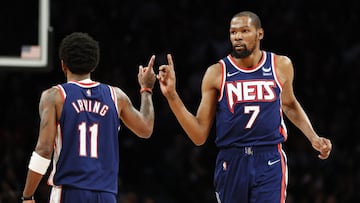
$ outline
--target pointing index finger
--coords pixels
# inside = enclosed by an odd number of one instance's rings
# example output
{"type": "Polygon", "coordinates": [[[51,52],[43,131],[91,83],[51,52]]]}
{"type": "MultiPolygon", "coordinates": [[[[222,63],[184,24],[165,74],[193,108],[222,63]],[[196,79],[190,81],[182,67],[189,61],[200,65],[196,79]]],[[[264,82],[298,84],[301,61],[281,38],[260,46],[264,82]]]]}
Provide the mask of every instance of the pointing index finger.
{"type": "Polygon", "coordinates": [[[173,62],[171,54],[167,54],[168,65],[173,68],[173,62]]]}
{"type": "Polygon", "coordinates": [[[155,55],[152,55],[149,61],[148,66],[150,68],[152,68],[154,64],[155,59],[155,55]]]}

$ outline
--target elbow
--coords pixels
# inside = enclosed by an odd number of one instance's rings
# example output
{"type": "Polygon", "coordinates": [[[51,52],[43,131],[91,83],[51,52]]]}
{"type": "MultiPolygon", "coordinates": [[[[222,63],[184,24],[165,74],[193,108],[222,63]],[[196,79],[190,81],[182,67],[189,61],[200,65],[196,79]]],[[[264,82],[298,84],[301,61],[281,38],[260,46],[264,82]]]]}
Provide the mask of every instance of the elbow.
{"type": "Polygon", "coordinates": [[[193,143],[197,146],[201,146],[206,142],[203,142],[193,141],[193,143]]]}
{"type": "Polygon", "coordinates": [[[36,153],[45,158],[50,159],[52,156],[53,151],[53,147],[47,146],[37,146],[35,149],[36,153]]]}
{"type": "Polygon", "coordinates": [[[200,146],[204,144],[206,142],[209,132],[205,130],[199,130],[199,129],[195,131],[186,131],[186,133],[191,140],[196,146],[200,146]]]}
{"type": "Polygon", "coordinates": [[[201,137],[193,138],[190,137],[192,141],[196,146],[200,146],[204,144],[206,142],[206,138],[201,137]]]}
{"type": "Polygon", "coordinates": [[[154,125],[154,121],[153,119],[151,120],[143,120],[137,124],[137,125],[130,129],[140,138],[142,138],[146,139],[150,138],[153,133],[154,125]]]}
{"type": "Polygon", "coordinates": [[[145,129],[143,129],[140,133],[139,131],[138,135],[140,138],[149,139],[153,133],[153,127],[149,127],[145,129]]]}
{"type": "Polygon", "coordinates": [[[151,132],[142,134],[140,137],[145,139],[149,139],[151,137],[152,133],[152,130],[151,132]]]}

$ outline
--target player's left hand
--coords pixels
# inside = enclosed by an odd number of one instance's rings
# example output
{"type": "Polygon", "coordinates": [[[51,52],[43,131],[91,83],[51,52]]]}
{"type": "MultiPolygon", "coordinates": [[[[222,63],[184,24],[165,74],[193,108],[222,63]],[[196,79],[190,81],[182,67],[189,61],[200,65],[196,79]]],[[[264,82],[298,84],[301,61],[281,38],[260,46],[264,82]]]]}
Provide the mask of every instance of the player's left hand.
{"type": "Polygon", "coordinates": [[[313,148],[320,152],[321,153],[317,156],[321,159],[327,159],[329,156],[332,149],[332,145],[330,140],[326,138],[322,137],[319,137],[315,139],[311,142],[313,148]]]}

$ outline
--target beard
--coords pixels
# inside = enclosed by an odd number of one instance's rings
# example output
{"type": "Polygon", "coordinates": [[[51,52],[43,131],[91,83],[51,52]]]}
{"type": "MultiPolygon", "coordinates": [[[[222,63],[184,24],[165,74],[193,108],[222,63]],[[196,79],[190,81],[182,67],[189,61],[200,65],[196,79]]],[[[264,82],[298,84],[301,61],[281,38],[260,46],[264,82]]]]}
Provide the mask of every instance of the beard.
{"type": "Polygon", "coordinates": [[[234,58],[245,58],[251,55],[253,52],[255,48],[251,49],[248,49],[246,45],[245,45],[243,50],[236,50],[236,49],[234,46],[231,54],[234,58]]]}

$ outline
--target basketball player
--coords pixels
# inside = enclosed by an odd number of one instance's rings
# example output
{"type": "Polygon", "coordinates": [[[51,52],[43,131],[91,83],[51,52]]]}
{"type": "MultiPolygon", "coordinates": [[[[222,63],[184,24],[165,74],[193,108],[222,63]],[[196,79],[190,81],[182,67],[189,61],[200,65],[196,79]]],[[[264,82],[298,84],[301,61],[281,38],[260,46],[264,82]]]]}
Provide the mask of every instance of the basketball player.
{"type": "Polygon", "coordinates": [[[259,17],[254,13],[246,11],[237,14],[231,19],[229,33],[233,49],[230,54],[209,67],[204,75],[201,88],[202,96],[196,115],[189,112],[176,91],[176,81],[172,56],[167,55],[168,65],[160,65],[158,78],[161,90],[177,119],[191,140],[197,145],[203,144],[208,137],[213,122],[216,115],[216,136],[215,143],[219,149],[214,176],[215,191],[219,203],[284,203],[286,197],[287,175],[287,168],[286,157],[282,149],[282,144],[287,138],[287,132],[283,119],[283,113],[289,118],[291,122],[301,130],[310,142],[313,148],[319,152],[319,159],[328,159],[332,146],[330,140],[318,136],[303,109],[295,97],[293,90],[293,66],[291,61],[288,57],[265,51],[260,49],[260,42],[263,38],[264,34],[259,17]]]}
{"type": "Polygon", "coordinates": [[[49,177],[48,183],[53,186],[50,197],[50,203],[78,203],[82,202],[115,203],[117,194],[119,161],[118,133],[120,128],[120,120],[140,138],[149,138],[153,132],[154,118],[154,112],[152,100],[152,89],[156,79],[153,69],[155,56],[151,57],[147,67],[139,66],[138,81],[140,86],[141,102],[140,110],[135,109],[127,95],[119,88],[91,80],[91,74],[97,66],[99,61],[99,44],[88,34],[75,32],[65,37],[60,44],[59,53],[62,69],[67,79],[67,83],[57,85],[46,90],[41,95],[39,107],[40,119],[40,128],[38,141],[30,160],[28,173],[22,198],[23,202],[34,202],[34,194],[39,183],[46,172],[52,158],[53,167],[49,177]]]}

